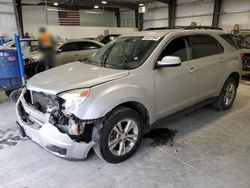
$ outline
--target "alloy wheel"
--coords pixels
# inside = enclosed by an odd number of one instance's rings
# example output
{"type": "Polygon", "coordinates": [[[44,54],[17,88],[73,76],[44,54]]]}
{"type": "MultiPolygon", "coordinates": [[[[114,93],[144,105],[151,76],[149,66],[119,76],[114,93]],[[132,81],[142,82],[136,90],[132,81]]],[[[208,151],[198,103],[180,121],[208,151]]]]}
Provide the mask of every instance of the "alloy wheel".
{"type": "Polygon", "coordinates": [[[108,145],[109,149],[112,153],[113,154],[117,156],[121,156],[127,154],[134,146],[137,141],[138,137],[138,126],[136,122],[134,120],[130,119],[126,119],[117,123],[113,128],[110,133],[108,140],[108,145]]]}

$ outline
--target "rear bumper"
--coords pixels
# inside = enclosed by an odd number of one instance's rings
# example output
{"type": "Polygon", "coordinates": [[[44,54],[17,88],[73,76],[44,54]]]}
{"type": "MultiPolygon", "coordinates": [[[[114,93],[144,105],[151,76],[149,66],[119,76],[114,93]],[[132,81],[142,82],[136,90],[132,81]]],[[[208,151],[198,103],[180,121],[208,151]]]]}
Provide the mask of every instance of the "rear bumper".
{"type": "Polygon", "coordinates": [[[95,142],[85,143],[79,143],[74,141],[66,134],[62,133],[53,125],[48,121],[49,117],[49,114],[44,114],[34,108],[25,102],[24,97],[23,97],[25,90],[24,90],[21,95],[17,103],[16,107],[16,111],[19,125],[26,135],[33,141],[39,145],[46,150],[55,155],[63,158],[72,159],[83,159],[87,157],[89,151],[93,146],[95,142]],[[20,108],[21,107],[33,124],[30,124],[24,121],[20,108]]]}

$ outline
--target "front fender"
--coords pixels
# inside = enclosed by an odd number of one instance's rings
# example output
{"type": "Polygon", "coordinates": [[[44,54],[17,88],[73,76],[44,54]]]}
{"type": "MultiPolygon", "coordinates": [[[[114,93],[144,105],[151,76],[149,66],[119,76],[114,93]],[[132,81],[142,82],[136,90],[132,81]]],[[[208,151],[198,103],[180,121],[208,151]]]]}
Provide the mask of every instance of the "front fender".
{"type": "Polygon", "coordinates": [[[142,104],[147,109],[149,114],[149,118],[153,117],[154,111],[154,95],[149,93],[147,90],[137,85],[130,84],[124,83],[120,83],[115,85],[105,84],[95,87],[91,89],[90,97],[72,114],[76,115],[79,119],[97,119],[104,116],[113,109],[119,105],[126,102],[137,102],[142,104]],[[111,85],[108,88],[107,85],[111,85]]]}

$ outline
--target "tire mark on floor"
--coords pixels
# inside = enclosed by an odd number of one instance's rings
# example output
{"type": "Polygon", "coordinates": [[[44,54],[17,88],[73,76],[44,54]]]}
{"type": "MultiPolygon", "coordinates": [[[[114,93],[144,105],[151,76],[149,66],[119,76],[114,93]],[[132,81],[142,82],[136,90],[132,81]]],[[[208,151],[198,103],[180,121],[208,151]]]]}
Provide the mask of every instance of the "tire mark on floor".
{"type": "Polygon", "coordinates": [[[16,129],[8,128],[4,130],[0,130],[0,150],[3,149],[5,148],[3,147],[13,146],[17,145],[19,142],[27,140],[26,138],[21,138],[23,137],[19,136],[19,131],[16,129]]]}

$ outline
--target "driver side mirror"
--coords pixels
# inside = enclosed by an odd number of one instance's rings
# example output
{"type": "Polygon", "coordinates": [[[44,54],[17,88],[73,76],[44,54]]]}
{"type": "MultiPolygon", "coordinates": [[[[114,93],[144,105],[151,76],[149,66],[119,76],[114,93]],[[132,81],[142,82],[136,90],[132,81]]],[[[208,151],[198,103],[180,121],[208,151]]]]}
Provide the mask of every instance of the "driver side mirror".
{"type": "Polygon", "coordinates": [[[174,67],[179,66],[181,65],[181,61],[180,57],[174,56],[165,56],[161,61],[157,61],[156,66],[156,68],[169,67],[174,67]]]}

